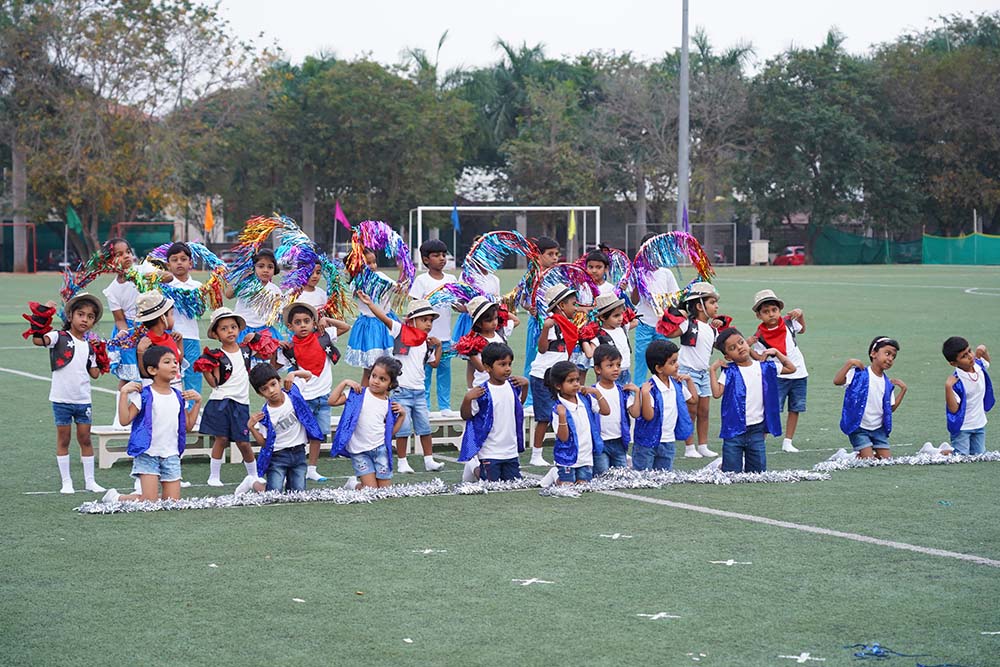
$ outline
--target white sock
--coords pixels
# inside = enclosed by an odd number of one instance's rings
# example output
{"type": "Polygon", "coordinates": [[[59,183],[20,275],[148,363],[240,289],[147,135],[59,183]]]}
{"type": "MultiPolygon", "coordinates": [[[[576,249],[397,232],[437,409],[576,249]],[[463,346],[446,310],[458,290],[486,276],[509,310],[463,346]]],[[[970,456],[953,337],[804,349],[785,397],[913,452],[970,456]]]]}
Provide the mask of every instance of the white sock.
{"type": "Polygon", "coordinates": [[[478,457],[474,457],[464,464],[462,479],[463,482],[472,482],[477,481],[478,477],[476,474],[476,469],[479,465],[478,457]]]}
{"type": "Polygon", "coordinates": [[[309,476],[318,475],[317,470],[317,466],[313,465],[307,465],[307,476],[309,476]]]}
{"type": "Polygon", "coordinates": [[[210,458],[210,479],[219,479],[221,474],[221,470],[223,463],[223,459],[210,458]]]}
{"type": "Polygon", "coordinates": [[[248,462],[243,462],[248,475],[252,475],[255,479],[257,476],[257,470],[256,461],[252,461],[248,462]]]}
{"type": "Polygon", "coordinates": [[[83,466],[84,478],[86,484],[92,484],[94,481],[94,456],[81,456],[81,461],[83,466]]]}
{"type": "MultiPolygon", "coordinates": [[[[60,474],[61,480],[64,484],[70,482],[71,482],[70,467],[70,458],[68,454],[63,456],[57,456],[57,462],[60,474]]],[[[91,457],[91,462],[93,461],[93,457],[91,457]]]]}

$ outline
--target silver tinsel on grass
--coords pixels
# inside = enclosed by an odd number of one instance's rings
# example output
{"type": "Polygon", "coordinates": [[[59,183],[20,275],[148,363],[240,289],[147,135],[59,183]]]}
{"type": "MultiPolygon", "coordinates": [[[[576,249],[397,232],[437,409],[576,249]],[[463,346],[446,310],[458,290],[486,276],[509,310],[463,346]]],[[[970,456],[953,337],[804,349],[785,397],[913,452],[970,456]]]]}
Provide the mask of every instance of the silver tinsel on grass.
{"type": "Polygon", "coordinates": [[[494,492],[513,491],[539,487],[540,483],[539,479],[525,479],[521,479],[508,481],[488,481],[464,482],[457,484],[452,487],[451,492],[457,495],[483,495],[494,492]]]}
{"type": "Polygon", "coordinates": [[[937,465],[988,462],[1000,462],[1000,451],[989,451],[978,455],[963,455],[955,454],[948,456],[936,454],[922,454],[889,458],[890,459],[860,459],[852,457],[833,461],[825,461],[814,465],[813,470],[819,472],[826,472],[862,468],[882,467],[897,465],[937,465]]]}

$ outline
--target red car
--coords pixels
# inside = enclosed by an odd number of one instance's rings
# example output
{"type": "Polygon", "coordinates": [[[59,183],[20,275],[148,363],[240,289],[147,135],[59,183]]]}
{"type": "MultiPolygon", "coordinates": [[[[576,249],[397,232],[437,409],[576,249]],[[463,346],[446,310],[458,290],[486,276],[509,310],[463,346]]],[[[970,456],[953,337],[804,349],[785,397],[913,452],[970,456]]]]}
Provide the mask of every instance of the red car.
{"type": "Polygon", "coordinates": [[[778,255],[773,259],[772,264],[776,266],[796,266],[804,264],[806,258],[804,246],[797,245],[795,246],[787,246],[783,254],[778,255]]]}

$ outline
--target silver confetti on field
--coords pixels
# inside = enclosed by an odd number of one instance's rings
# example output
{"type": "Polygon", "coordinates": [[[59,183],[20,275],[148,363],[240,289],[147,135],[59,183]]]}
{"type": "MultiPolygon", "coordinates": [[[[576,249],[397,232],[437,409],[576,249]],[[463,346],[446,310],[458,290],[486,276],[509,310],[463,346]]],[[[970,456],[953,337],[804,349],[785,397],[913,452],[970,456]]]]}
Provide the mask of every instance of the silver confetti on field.
{"type": "Polygon", "coordinates": [[[822,472],[840,471],[852,469],[883,467],[897,465],[942,465],[987,462],[1000,462],[1000,451],[990,451],[977,455],[964,455],[954,454],[947,456],[936,454],[923,454],[895,457],[887,459],[860,459],[852,457],[833,461],[825,461],[817,464],[813,467],[813,471],[822,472]]]}

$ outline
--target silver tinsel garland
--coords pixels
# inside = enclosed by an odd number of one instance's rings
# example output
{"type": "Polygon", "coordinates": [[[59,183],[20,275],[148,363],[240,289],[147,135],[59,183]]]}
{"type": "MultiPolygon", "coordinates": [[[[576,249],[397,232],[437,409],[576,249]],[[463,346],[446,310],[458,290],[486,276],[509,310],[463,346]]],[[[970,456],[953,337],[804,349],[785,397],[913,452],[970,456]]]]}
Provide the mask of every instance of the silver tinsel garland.
{"type": "Polygon", "coordinates": [[[819,472],[827,472],[863,468],[881,467],[897,465],[937,465],[988,462],[1000,462],[1000,451],[989,451],[978,455],[963,455],[955,454],[948,456],[936,454],[923,454],[895,457],[887,459],[860,459],[852,457],[833,461],[825,461],[814,465],[813,470],[819,472]]]}

